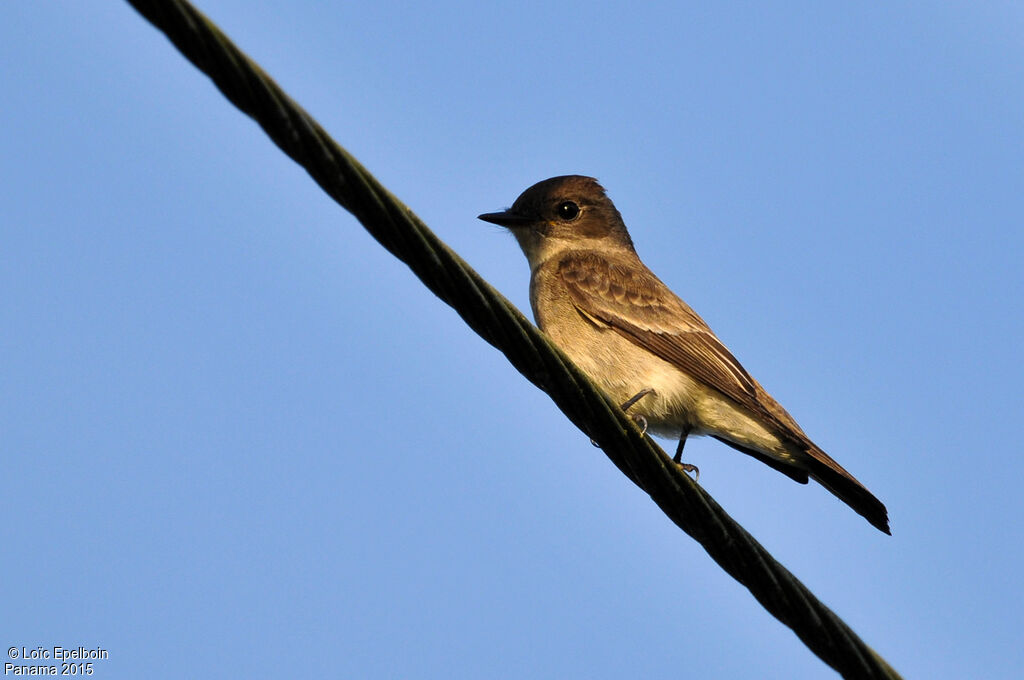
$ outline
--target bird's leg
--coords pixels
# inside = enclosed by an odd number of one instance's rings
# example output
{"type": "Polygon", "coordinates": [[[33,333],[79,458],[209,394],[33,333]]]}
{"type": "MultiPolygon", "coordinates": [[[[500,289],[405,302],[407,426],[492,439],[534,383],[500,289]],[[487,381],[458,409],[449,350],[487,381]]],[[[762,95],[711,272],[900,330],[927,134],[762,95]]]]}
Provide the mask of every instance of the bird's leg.
{"type": "MultiPolygon", "coordinates": [[[[625,412],[626,411],[644,397],[655,392],[652,388],[645,388],[639,392],[621,405],[621,409],[625,412]]],[[[634,423],[635,421],[641,429],[641,435],[647,434],[646,433],[648,425],[646,418],[640,414],[633,416],[634,423]]]]}
{"type": "MultiPolygon", "coordinates": [[[[653,388],[645,388],[619,406],[624,411],[626,411],[646,395],[654,393],[653,388]]],[[[641,435],[646,434],[648,424],[646,418],[640,414],[632,417],[641,429],[641,435]]],[[[591,444],[596,447],[600,446],[591,438],[591,444]]]]}
{"type": "Polygon", "coordinates": [[[673,460],[681,469],[688,473],[691,472],[695,473],[695,481],[699,480],[699,468],[692,464],[681,462],[681,458],[684,448],[686,440],[690,432],[690,428],[687,427],[682,430],[680,438],[673,460]]]}
{"type": "Polygon", "coordinates": [[[681,464],[681,458],[690,429],[688,428],[684,428],[681,433],[680,437],[673,460],[676,464],[681,464]]]}
{"type": "Polygon", "coordinates": [[[621,410],[626,411],[632,406],[645,396],[654,392],[653,388],[645,388],[629,399],[621,405],[621,410]]]}

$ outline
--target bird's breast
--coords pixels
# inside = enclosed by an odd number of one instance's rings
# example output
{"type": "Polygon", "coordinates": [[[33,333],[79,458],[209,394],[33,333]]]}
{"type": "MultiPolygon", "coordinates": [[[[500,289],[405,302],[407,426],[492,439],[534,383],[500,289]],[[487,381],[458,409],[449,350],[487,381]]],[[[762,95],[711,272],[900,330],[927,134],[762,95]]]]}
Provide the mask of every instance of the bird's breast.
{"type": "Polygon", "coordinates": [[[706,390],[680,370],[624,337],[608,325],[581,313],[573,303],[563,286],[545,284],[534,277],[531,287],[531,304],[537,324],[561,350],[602,389],[621,405],[643,389],[653,389],[654,393],[646,396],[630,408],[630,413],[645,416],[653,432],[675,435],[685,426],[696,426],[691,415],[697,412],[697,405],[706,390]]]}
{"type": "Polygon", "coordinates": [[[568,292],[558,279],[545,280],[542,272],[531,280],[531,304],[537,324],[561,350],[603,390],[615,401],[622,404],[644,389],[654,389],[653,393],[643,397],[628,410],[630,414],[644,416],[651,433],[675,438],[684,428],[694,435],[715,434],[759,450],[770,452],[779,449],[780,442],[758,419],[727,397],[690,376],[679,368],[631,341],[609,325],[581,312],[574,304],[568,292]]]}

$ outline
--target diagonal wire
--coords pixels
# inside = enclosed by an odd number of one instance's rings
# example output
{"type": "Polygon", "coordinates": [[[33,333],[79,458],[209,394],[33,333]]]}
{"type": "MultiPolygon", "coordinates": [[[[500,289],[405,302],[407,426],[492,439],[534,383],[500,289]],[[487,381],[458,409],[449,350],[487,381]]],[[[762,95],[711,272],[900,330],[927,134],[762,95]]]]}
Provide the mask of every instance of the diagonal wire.
{"type": "Polygon", "coordinates": [[[744,585],[769,612],[794,631],[804,644],[845,678],[893,679],[901,677],[723,510],[703,489],[679,470],[661,448],[642,435],[635,425],[513,306],[448,247],[344,149],[208,19],[185,0],[127,0],[137,11],[164,33],[193,64],[206,74],[233,104],[257,122],[280,149],[302,166],[327,194],[355,216],[386,249],[407,264],[430,290],[452,307],[475,332],[506,355],[517,370],[546,393],[575,425],[597,442],[620,471],[651,496],[668,517],[701,545],[728,574],[744,585]]]}

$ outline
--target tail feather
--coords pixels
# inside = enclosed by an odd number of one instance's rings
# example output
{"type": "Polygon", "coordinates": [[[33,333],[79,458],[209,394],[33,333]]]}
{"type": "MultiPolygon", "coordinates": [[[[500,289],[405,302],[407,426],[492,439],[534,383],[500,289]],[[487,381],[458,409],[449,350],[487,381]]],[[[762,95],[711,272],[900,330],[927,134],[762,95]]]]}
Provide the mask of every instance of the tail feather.
{"type": "Polygon", "coordinates": [[[865,487],[835,461],[811,443],[798,463],[787,462],[716,435],[711,435],[716,439],[755,458],[788,476],[798,483],[806,484],[809,476],[865,518],[876,528],[885,533],[891,535],[886,507],[865,487]]]}
{"type": "Polygon", "coordinates": [[[884,533],[891,535],[887,510],[884,504],[880,501],[865,487],[830,457],[818,448],[814,447],[807,451],[808,456],[806,460],[808,474],[819,483],[884,533]]]}
{"type": "MultiPolygon", "coordinates": [[[[754,381],[759,412],[779,437],[788,455],[782,460],[768,452],[745,451],[794,479],[806,483],[806,476],[803,480],[784,467],[790,466],[808,475],[866,519],[875,527],[885,533],[891,535],[886,508],[873,494],[840,465],[811,441],[788,412],[765,391],[758,382],[754,381]]],[[[725,442],[741,450],[745,449],[730,442],[725,442]]]]}

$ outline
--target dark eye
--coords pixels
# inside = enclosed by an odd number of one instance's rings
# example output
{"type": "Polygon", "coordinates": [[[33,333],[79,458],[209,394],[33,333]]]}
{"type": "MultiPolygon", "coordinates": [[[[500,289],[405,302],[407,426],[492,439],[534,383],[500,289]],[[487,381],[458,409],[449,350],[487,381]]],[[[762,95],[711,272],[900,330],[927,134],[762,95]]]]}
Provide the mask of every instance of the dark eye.
{"type": "Polygon", "coordinates": [[[571,201],[564,201],[558,205],[556,209],[558,216],[562,219],[567,221],[575,219],[580,213],[580,209],[578,205],[571,201]]]}

